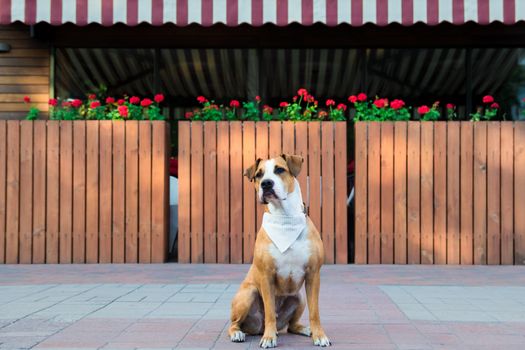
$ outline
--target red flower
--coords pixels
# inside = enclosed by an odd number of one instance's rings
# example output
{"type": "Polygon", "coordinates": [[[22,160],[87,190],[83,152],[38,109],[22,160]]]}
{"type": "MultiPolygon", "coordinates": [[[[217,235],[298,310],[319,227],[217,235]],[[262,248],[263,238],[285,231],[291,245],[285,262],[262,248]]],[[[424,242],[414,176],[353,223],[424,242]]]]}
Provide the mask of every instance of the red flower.
{"type": "Polygon", "coordinates": [[[140,100],[140,98],[136,96],[134,96],[130,98],[129,102],[132,104],[139,104],[140,100]]]}
{"type": "Polygon", "coordinates": [[[329,99],[327,100],[326,101],[326,106],[333,106],[335,105],[335,101],[333,99],[329,99]]]}
{"type": "Polygon", "coordinates": [[[298,98],[298,96],[294,96],[293,98],[293,102],[296,102],[298,98]]]}
{"type": "Polygon", "coordinates": [[[106,100],[106,104],[111,104],[115,103],[115,99],[112,97],[107,97],[106,100]]]}
{"type": "Polygon", "coordinates": [[[208,101],[204,96],[198,96],[197,99],[198,102],[202,104],[208,101]]]}
{"type": "Polygon", "coordinates": [[[341,103],[337,105],[337,109],[340,110],[346,111],[347,107],[345,104],[341,103]]]}
{"type": "Polygon", "coordinates": [[[230,105],[230,107],[235,108],[239,108],[240,106],[240,104],[238,100],[231,100],[230,105]]]}
{"type": "Polygon", "coordinates": [[[279,106],[282,108],[286,108],[289,104],[286,102],[281,102],[279,106]]]}
{"type": "Polygon", "coordinates": [[[191,119],[193,116],[194,115],[193,112],[189,111],[185,113],[185,118],[187,119],[191,119]]]}
{"type": "Polygon", "coordinates": [[[82,101],[80,99],[76,99],[71,102],[71,106],[75,108],[80,108],[78,107],[82,106],[82,101]]]}
{"type": "Polygon", "coordinates": [[[374,105],[378,108],[382,108],[384,107],[388,104],[388,100],[386,99],[377,99],[374,101],[374,105]]]}
{"type": "Polygon", "coordinates": [[[255,95],[255,101],[259,103],[260,101],[261,103],[261,97],[257,95],[256,97],[255,95]]]}
{"type": "Polygon", "coordinates": [[[431,109],[427,106],[425,105],[418,107],[418,113],[421,115],[423,115],[429,112],[430,110],[431,109]]]}
{"type": "Polygon", "coordinates": [[[268,114],[272,114],[273,112],[273,108],[268,105],[264,105],[263,108],[263,112],[268,114]]]}
{"type": "Polygon", "coordinates": [[[127,118],[128,116],[128,107],[124,105],[119,105],[118,108],[119,115],[123,117],[123,118],[127,118]]]}
{"type": "Polygon", "coordinates": [[[393,110],[397,110],[403,108],[405,106],[405,102],[401,100],[397,99],[396,99],[392,101],[390,105],[391,106],[393,110]]]}
{"type": "Polygon", "coordinates": [[[306,95],[305,99],[308,103],[312,103],[316,101],[315,100],[314,96],[310,95],[306,95]]]}
{"type": "Polygon", "coordinates": [[[125,99],[119,99],[117,102],[118,105],[123,105],[125,103],[125,99]]]}
{"type": "Polygon", "coordinates": [[[71,105],[71,103],[67,101],[63,101],[62,103],[62,107],[70,107],[71,105]]]}
{"type": "Polygon", "coordinates": [[[485,103],[493,103],[494,101],[494,100],[493,96],[489,95],[485,95],[487,96],[484,96],[482,100],[484,104],[485,103]]]}
{"type": "Polygon", "coordinates": [[[297,92],[298,95],[304,97],[308,95],[308,91],[306,89],[302,88],[300,88],[297,92]]]}
{"type": "Polygon", "coordinates": [[[366,101],[367,99],[367,95],[364,93],[359,93],[357,96],[357,100],[361,102],[366,101]]]}
{"type": "Polygon", "coordinates": [[[96,94],[89,94],[88,96],[89,100],[95,100],[97,98],[96,94]]]}
{"type": "Polygon", "coordinates": [[[25,103],[30,103],[31,101],[30,97],[28,96],[24,96],[23,100],[24,100],[25,103]]]}
{"type": "Polygon", "coordinates": [[[156,94],[154,97],[154,101],[157,103],[159,103],[163,102],[165,98],[163,94],[156,94]]]}
{"type": "Polygon", "coordinates": [[[147,107],[149,106],[154,102],[148,98],[146,98],[141,101],[141,106],[143,107],[147,107]]]}
{"type": "Polygon", "coordinates": [[[90,108],[93,109],[94,109],[101,106],[101,103],[98,101],[95,101],[91,102],[90,108]]]}
{"type": "Polygon", "coordinates": [[[449,109],[454,109],[455,107],[455,105],[451,103],[447,103],[449,104],[446,104],[446,108],[449,109]]]}
{"type": "Polygon", "coordinates": [[[54,107],[57,106],[58,102],[58,100],[53,98],[51,99],[49,99],[49,105],[54,107]]]}
{"type": "Polygon", "coordinates": [[[356,103],[358,99],[357,100],[357,96],[353,95],[348,97],[348,101],[352,103],[356,103]]]}
{"type": "Polygon", "coordinates": [[[490,107],[494,109],[498,109],[500,107],[498,103],[494,102],[495,103],[492,103],[490,107]]]}

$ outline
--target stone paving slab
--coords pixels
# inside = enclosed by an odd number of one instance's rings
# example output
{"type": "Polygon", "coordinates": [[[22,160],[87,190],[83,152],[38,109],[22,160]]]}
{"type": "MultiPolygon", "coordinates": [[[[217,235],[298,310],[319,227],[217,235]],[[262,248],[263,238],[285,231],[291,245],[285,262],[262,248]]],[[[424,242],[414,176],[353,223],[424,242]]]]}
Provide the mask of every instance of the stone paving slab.
{"type": "MultiPolygon", "coordinates": [[[[34,266],[44,276],[35,274],[26,266],[0,266],[0,349],[257,349],[260,336],[249,336],[244,344],[232,344],[226,335],[231,301],[248,266],[242,265],[221,266],[220,272],[215,265],[167,265],[144,265],[34,266]],[[153,277],[146,274],[153,271],[153,277]]],[[[323,326],[333,343],[333,349],[438,349],[442,350],[469,349],[525,349],[525,279],[516,277],[524,272],[523,267],[491,267],[361,266],[324,266],[320,305],[323,326]]],[[[282,349],[313,349],[310,338],[284,333],[279,335],[278,346],[282,349]]],[[[308,316],[306,311],[302,321],[307,324],[308,316]]]]}

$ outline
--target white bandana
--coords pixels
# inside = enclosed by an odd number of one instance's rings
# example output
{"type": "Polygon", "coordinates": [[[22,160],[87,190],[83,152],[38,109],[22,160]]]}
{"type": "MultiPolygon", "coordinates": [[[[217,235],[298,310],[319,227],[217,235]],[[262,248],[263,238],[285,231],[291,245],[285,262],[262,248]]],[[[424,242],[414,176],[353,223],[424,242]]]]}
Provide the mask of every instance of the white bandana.
{"type": "Polygon", "coordinates": [[[304,214],[291,216],[285,215],[277,215],[266,212],[263,214],[262,226],[272,241],[282,254],[297,240],[297,239],[307,227],[306,221],[306,217],[304,214]]]}

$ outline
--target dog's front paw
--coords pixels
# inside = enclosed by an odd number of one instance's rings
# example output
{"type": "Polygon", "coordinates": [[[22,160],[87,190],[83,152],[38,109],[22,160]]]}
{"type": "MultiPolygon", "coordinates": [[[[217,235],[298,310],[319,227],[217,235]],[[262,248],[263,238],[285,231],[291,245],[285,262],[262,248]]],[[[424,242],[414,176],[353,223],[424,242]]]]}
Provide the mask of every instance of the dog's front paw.
{"type": "Polygon", "coordinates": [[[264,334],[260,342],[260,347],[265,349],[268,348],[273,348],[277,346],[277,335],[275,334],[269,334],[271,335],[264,334]]]}
{"type": "Polygon", "coordinates": [[[329,339],[325,334],[323,334],[319,335],[313,336],[313,342],[315,346],[327,347],[331,345],[331,343],[329,339]]]}
{"type": "Polygon", "coordinates": [[[245,333],[239,330],[235,331],[230,335],[231,342],[244,342],[245,340],[245,333]]]}

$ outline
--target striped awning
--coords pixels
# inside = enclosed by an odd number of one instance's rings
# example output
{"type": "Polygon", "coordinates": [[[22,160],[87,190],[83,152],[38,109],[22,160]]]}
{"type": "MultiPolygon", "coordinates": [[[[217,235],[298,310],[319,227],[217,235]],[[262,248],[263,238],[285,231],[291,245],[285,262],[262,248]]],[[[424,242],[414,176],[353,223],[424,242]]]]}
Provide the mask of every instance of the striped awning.
{"type": "Polygon", "coordinates": [[[282,26],[297,22],[303,25],[311,25],[318,22],[333,26],[344,23],[354,26],[372,23],[382,26],[394,23],[409,25],[419,22],[434,25],[444,22],[460,24],[470,21],[485,24],[496,22],[512,24],[525,19],[525,0],[0,0],[0,24],[8,24],[18,21],[31,25],[42,22],[58,25],[70,22],[80,25],[95,23],[107,26],[122,23],[132,26],[143,22],[158,25],[173,23],[179,26],[184,26],[195,23],[205,26],[222,23],[232,27],[245,23],[255,26],[271,23],[282,26]]]}

